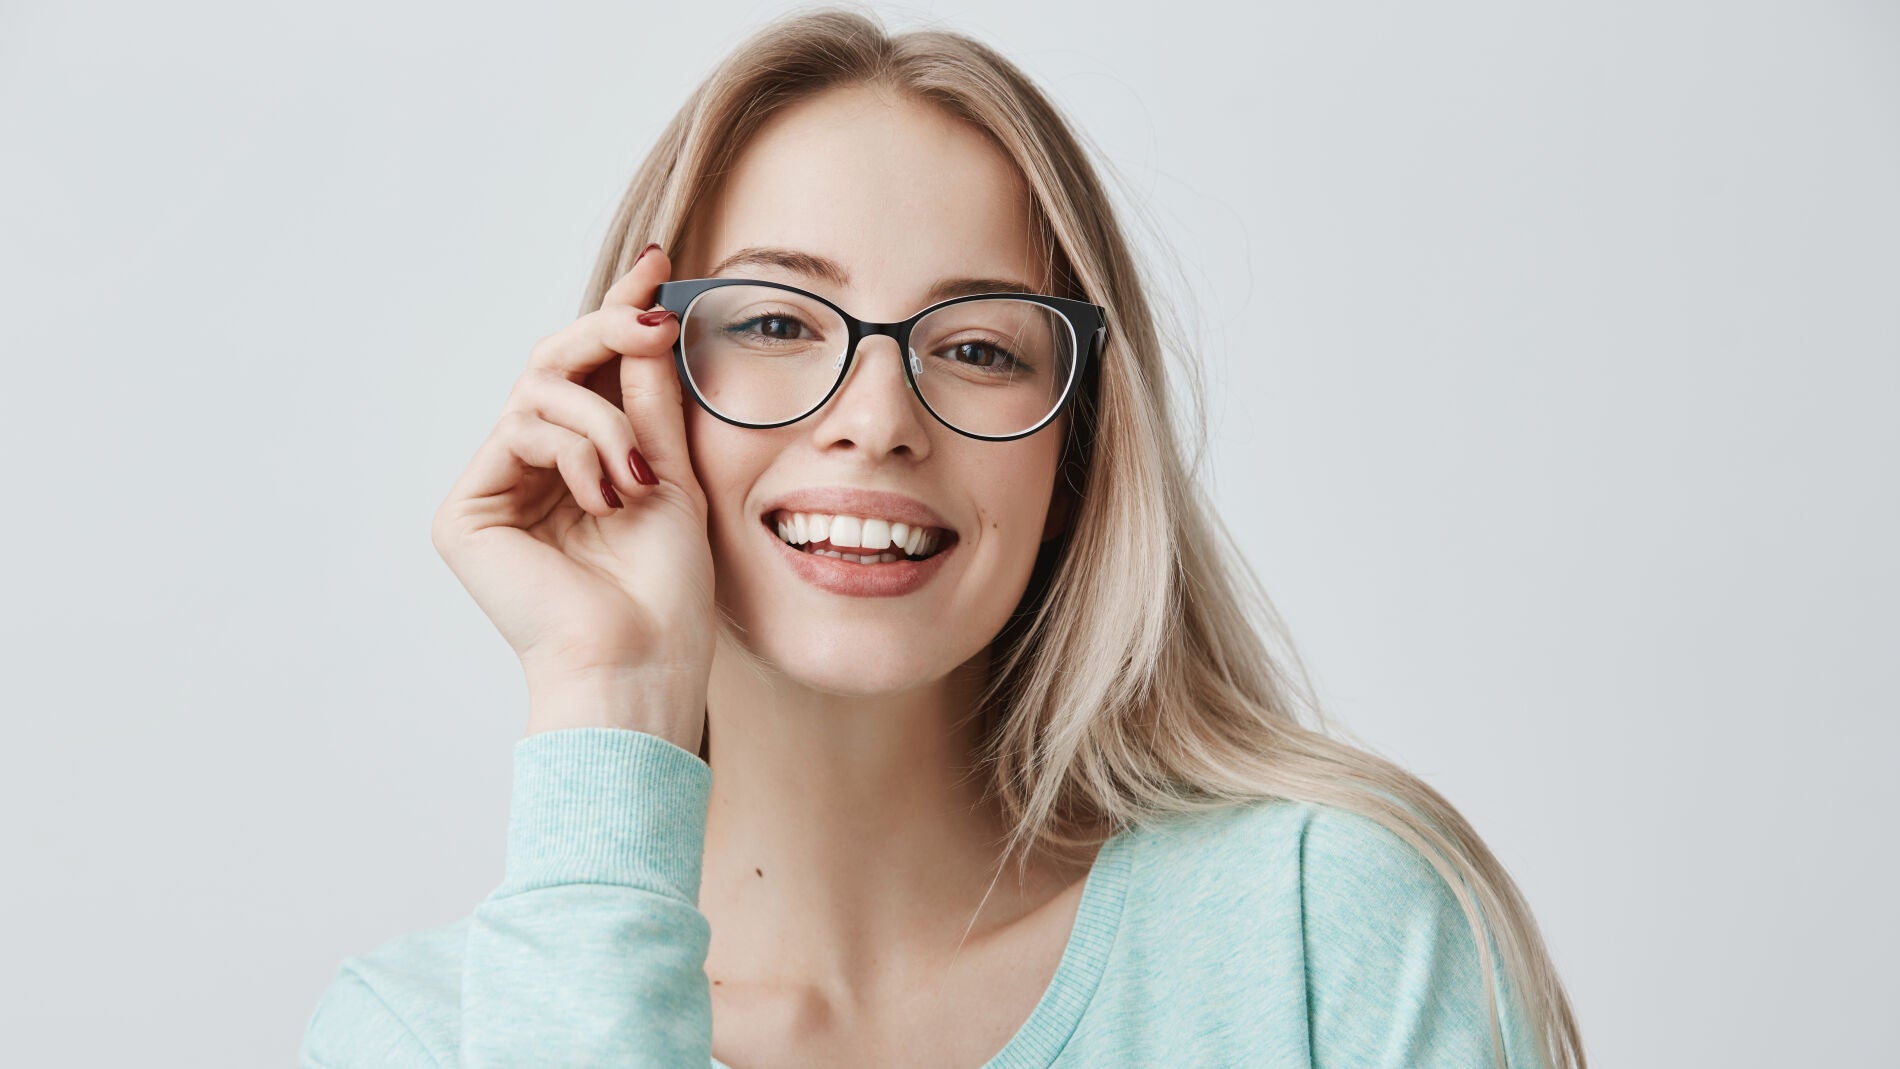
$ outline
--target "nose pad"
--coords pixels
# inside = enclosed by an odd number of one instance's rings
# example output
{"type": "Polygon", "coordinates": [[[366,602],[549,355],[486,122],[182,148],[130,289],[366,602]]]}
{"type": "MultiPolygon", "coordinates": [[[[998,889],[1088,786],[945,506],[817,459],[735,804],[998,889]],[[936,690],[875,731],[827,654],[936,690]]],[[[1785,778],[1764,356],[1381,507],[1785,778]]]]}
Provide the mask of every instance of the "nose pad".
{"type": "MultiPolygon", "coordinates": [[[[923,371],[923,366],[914,348],[907,347],[903,355],[908,360],[909,368],[913,375],[920,375],[923,371]]],[[[845,362],[845,354],[841,351],[834,361],[831,370],[835,373],[841,370],[845,362]]],[[[860,360],[862,357],[862,350],[860,346],[860,360]]]]}
{"type": "MultiPolygon", "coordinates": [[[[914,417],[929,409],[926,404],[922,409],[915,409],[919,397],[906,381],[907,375],[919,373],[926,367],[915,349],[907,345],[901,350],[896,348],[895,339],[891,339],[893,352],[901,362],[895,370],[898,381],[887,387],[896,390],[892,400],[901,395],[903,399],[900,403],[914,417]]],[[[865,345],[874,343],[874,339],[867,337],[857,350],[856,367],[845,370],[846,358],[841,354],[833,363],[833,374],[841,372],[854,378],[862,378],[865,371],[863,365],[867,359],[879,363],[885,358],[881,352],[868,352],[865,345]]],[[[837,394],[844,394],[852,388],[849,382],[841,382],[836,389],[837,394]]],[[[873,378],[882,374],[878,371],[872,371],[873,378]]],[[[862,387],[875,393],[876,387],[862,387]]]]}

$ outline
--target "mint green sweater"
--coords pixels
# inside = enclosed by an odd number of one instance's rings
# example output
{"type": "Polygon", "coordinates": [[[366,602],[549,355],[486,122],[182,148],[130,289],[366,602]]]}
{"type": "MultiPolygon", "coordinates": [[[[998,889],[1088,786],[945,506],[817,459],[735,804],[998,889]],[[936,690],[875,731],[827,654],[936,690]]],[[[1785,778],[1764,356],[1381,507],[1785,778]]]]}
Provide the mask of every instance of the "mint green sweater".
{"type": "MultiPolygon", "coordinates": [[[[1332,807],[1264,800],[1168,820],[1109,839],[1092,864],[1069,941],[1053,979],[1021,1028],[983,1069],[1131,1066],[1487,1067],[1495,1064],[1476,944],[1450,889],[1410,845],[1369,819],[1332,807]]],[[[517,742],[503,882],[468,917],[448,927],[402,936],[342,962],[308,1021],[300,1054],[303,1069],[727,1066],[712,1057],[711,987],[704,971],[711,927],[697,905],[712,770],[699,757],[655,735],[607,727],[540,732],[517,742]]],[[[1512,1069],[1543,1069],[1523,1022],[1503,999],[1503,1029],[1512,1069]]]]}

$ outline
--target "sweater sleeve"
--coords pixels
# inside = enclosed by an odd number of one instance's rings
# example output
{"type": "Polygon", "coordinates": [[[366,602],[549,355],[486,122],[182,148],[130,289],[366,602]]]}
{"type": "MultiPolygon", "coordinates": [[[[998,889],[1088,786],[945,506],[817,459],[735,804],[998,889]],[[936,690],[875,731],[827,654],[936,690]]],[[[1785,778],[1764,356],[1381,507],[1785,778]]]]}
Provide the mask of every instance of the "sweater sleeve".
{"type": "Polygon", "coordinates": [[[697,907],[712,770],[695,755],[653,734],[615,728],[579,728],[543,732],[520,739],[514,751],[514,784],[504,880],[471,917],[462,984],[461,1064],[468,1069],[527,1069],[532,1066],[703,1069],[711,1063],[711,999],[704,967],[710,942],[710,924],[697,907]]]}
{"type": "MultiPolygon", "coordinates": [[[[299,1059],[305,1069],[420,1069],[437,1066],[477,1069],[632,1067],[707,1069],[713,1062],[710,989],[704,968],[710,940],[710,923],[697,907],[712,770],[695,755],[653,734],[614,728],[575,728],[538,733],[517,741],[513,754],[513,784],[503,881],[466,920],[460,945],[459,1008],[453,976],[440,977],[411,940],[396,959],[405,971],[450,1000],[439,1010],[436,996],[418,997],[407,981],[382,990],[357,970],[370,967],[361,958],[345,962],[310,1020],[299,1059]]],[[[453,968],[449,952],[431,958],[453,968]]]]}
{"type": "MultiPolygon", "coordinates": [[[[1324,809],[1306,826],[1300,848],[1310,1042],[1314,1069],[1469,1069],[1497,1067],[1481,964],[1471,929],[1451,887],[1409,843],[1370,818],[1344,810],[1324,809]]],[[[1508,1002],[1499,1001],[1500,1028],[1511,1069],[1543,1069],[1508,1002]]],[[[1492,939],[1493,967],[1505,992],[1511,990],[1492,939]]]]}

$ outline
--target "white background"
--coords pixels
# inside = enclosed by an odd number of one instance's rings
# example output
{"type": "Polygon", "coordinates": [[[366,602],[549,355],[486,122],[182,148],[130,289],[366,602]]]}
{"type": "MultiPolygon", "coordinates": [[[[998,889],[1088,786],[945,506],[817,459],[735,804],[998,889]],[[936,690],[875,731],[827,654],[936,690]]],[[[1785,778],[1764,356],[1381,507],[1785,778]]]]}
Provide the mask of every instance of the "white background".
{"type": "MultiPolygon", "coordinates": [[[[1337,715],[1462,808],[1523,886],[1569,987],[1595,1064],[1620,1067],[1872,1064],[1890,1056],[1896,952],[1894,834],[1900,508],[1900,11],[1876,3],[1029,4],[1016,1],[883,9],[896,29],[931,14],[996,44],[1040,81],[1109,159],[1150,269],[1196,332],[1207,367],[1210,484],[1337,715]]],[[[616,198],[662,125],[717,59],[777,4],[59,4],[0,5],[0,447],[5,451],[4,716],[0,1062],[13,1065],[285,1065],[338,961],[403,933],[455,922],[500,881],[512,745],[525,728],[525,691],[510,651],[430,547],[429,518],[491,424],[533,341],[570,321],[616,198]]]]}

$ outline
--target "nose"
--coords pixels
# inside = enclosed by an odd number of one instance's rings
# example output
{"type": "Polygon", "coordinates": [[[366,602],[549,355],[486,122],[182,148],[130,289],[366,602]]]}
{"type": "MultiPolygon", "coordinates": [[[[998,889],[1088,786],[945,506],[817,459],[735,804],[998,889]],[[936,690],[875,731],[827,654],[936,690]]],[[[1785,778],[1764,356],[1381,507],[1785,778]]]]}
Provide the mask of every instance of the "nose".
{"type": "Polygon", "coordinates": [[[845,380],[819,414],[814,430],[828,442],[848,440],[880,455],[903,447],[920,456],[927,452],[928,424],[933,418],[910,388],[904,372],[903,360],[909,359],[889,336],[878,335],[861,338],[845,380]]]}

